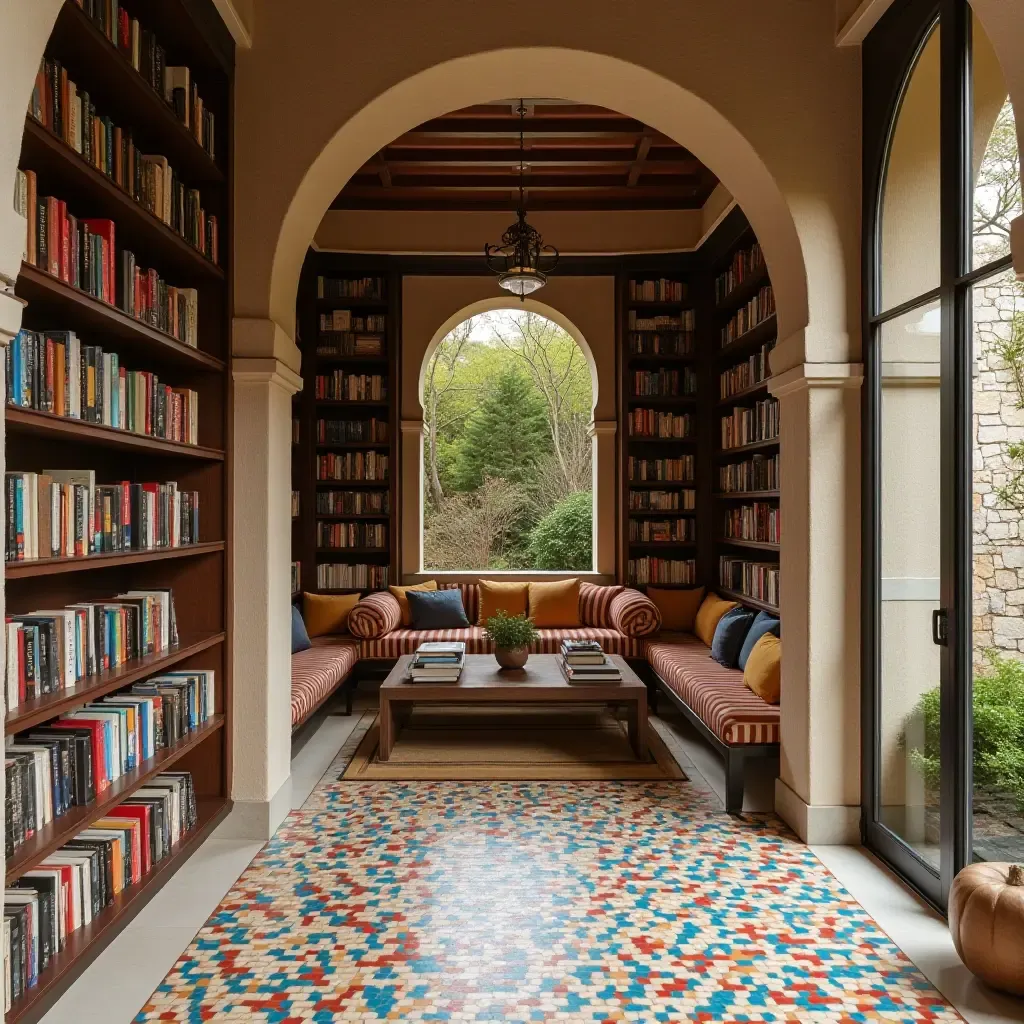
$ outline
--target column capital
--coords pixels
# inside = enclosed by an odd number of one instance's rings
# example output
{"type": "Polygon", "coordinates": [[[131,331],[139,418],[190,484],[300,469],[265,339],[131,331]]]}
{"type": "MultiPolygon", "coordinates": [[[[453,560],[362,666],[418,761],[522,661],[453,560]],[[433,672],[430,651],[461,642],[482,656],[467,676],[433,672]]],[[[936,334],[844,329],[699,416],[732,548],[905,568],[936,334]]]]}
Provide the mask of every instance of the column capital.
{"type": "Polygon", "coordinates": [[[232,321],[232,342],[231,349],[233,356],[249,359],[270,358],[278,360],[295,373],[299,373],[301,366],[301,354],[292,337],[275,321],[269,318],[255,317],[235,317],[232,321]]]}
{"type": "Polygon", "coordinates": [[[236,358],[232,358],[232,378],[237,383],[246,384],[265,383],[279,387],[290,395],[300,391],[303,385],[302,378],[283,362],[274,358],[236,358]]]}
{"type": "Polygon", "coordinates": [[[806,389],[819,388],[859,388],[863,381],[863,365],[859,363],[806,363],[801,363],[770,378],[768,384],[769,392],[778,398],[806,389]]]}
{"type": "Polygon", "coordinates": [[[610,436],[614,436],[617,430],[617,421],[613,419],[598,420],[596,419],[589,424],[588,429],[589,436],[593,437],[605,435],[610,436]]]}
{"type": "Polygon", "coordinates": [[[403,435],[410,434],[422,434],[424,427],[424,420],[421,418],[417,419],[400,419],[400,430],[403,435]]]}

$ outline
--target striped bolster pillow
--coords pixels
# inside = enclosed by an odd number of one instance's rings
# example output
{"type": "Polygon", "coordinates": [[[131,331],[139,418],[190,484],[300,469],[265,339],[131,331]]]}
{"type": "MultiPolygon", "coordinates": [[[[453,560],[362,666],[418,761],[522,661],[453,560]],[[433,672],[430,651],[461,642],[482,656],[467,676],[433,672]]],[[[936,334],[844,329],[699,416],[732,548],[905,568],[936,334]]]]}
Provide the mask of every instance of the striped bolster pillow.
{"type": "Polygon", "coordinates": [[[613,627],[621,633],[631,637],[642,637],[658,632],[661,627],[661,616],[657,606],[644,594],[634,589],[625,589],[613,598],[610,608],[610,615],[613,627]]]}
{"type": "Polygon", "coordinates": [[[348,619],[348,628],[351,634],[362,639],[373,639],[381,637],[399,627],[401,623],[401,607],[397,599],[390,592],[382,591],[369,594],[358,602],[351,612],[348,619]]]}
{"type": "Polygon", "coordinates": [[[597,585],[587,582],[581,582],[579,593],[579,613],[581,623],[586,626],[605,628],[614,628],[611,618],[610,610],[613,599],[625,589],[622,585],[597,585]]]}

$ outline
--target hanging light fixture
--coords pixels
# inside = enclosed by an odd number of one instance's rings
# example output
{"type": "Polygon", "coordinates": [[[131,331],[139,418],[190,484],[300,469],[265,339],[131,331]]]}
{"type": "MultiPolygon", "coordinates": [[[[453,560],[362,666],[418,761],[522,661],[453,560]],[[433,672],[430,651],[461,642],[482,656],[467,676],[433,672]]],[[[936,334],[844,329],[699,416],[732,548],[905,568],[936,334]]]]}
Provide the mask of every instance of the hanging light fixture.
{"type": "Polygon", "coordinates": [[[485,244],[484,251],[488,268],[496,274],[500,286],[524,300],[527,295],[543,287],[547,282],[547,276],[557,265],[559,254],[556,248],[545,244],[539,232],[526,222],[524,177],[525,167],[524,121],[527,110],[521,98],[517,110],[520,118],[520,143],[519,198],[516,221],[503,233],[500,245],[485,244]]]}

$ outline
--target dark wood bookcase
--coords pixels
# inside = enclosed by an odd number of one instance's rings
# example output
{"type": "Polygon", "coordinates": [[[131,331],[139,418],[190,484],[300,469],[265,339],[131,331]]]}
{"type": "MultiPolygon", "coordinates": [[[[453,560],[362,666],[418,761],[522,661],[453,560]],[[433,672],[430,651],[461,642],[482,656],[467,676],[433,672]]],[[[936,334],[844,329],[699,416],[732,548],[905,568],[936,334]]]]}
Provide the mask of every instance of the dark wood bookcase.
{"type": "Polygon", "coordinates": [[[658,586],[686,586],[700,582],[697,555],[700,538],[697,462],[704,427],[699,411],[702,378],[697,329],[699,318],[695,302],[694,274],[681,272],[677,263],[650,270],[638,270],[621,275],[618,282],[618,306],[620,310],[620,450],[622,489],[620,499],[620,571],[622,580],[632,586],[645,581],[658,586]],[[684,437],[643,436],[630,427],[638,410],[665,416],[687,416],[689,429],[684,437]],[[680,578],[645,579],[633,567],[644,558],[693,563],[680,578]],[[642,480],[635,463],[631,473],[631,459],[650,463],[683,459],[683,470],[676,480],[642,480]],[[660,288],[652,294],[642,291],[644,282],[663,283],[680,288],[680,295],[668,298],[660,288]],[[665,501],[678,501],[679,508],[649,508],[655,493],[665,501]],[[672,523],[671,536],[653,540],[653,526],[672,523]]]}
{"type": "Polygon", "coordinates": [[[713,511],[714,530],[714,582],[720,593],[755,608],[778,612],[777,599],[769,600],[767,591],[744,585],[730,587],[720,566],[722,557],[730,558],[778,570],[780,544],[756,525],[744,536],[728,531],[729,513],[749,512],[778,513],[780,490],[778,475],[779,434],[769,429],[764,438],[724,448],[721,420],[739,410],[753,410],[758,403],[771,402],[775,408],[777,421],[777,401],[769,396],[767,358],[761,358],[776,344],[776,318],[774,312],[762,317],[726,343],[722,345],[722,328],[772,283],[752,230],[747,228],[730,248],[712,265],[714,308],[714,422],[712,426],[714,440],[713,511]],[[729,468],[752,460],[775,460],[774,487],[746,486],[742,489],[728,489],[721,478],[729,468]],[[742,268],[734,280],[715,285],[715,279],[740,264],[742,268]],[[726,375],[746,366],[747,379],[727,381],[726,375]]]}
{"type": "Polygon", "coordinates": [[[771,281],[763,262],[756,262],[741,281],[721,295],[716,295],[716,278],[730,268],[736,253],[749,251],[757,244],[755,235],[740,211],[735,210],[695,254],[678,254],[621,270],[617,280],[620,397],[619,404],[619,583],[638,583],[630,571],[630,561],[645,556],[694,561],[693,583],[649,580],[650,585],[661,587],[704,585],[754,608],[777,611],[777,604],[723,584],[719,566],[722,555],[778,568],[779,544],[760,539],[727,537],[727,510],[757,504],[778,509],[780,491],[776,470],[775,487],[726,492],[721,483],[721,468],[753,458],[778,456],[778,436],[727,449],[722,446],[721,420],[737,408],[746,409],[769,398],[767,379],[753,379],[723,396],[721,375],[775,342],[775,315],[765,318],[723,346],[720,329],[771,281]],[[692,351],[682,354],[671,351],[636,353],[629,314],[646,319],[661,314],[677,316],[685,310],[693,310],[692,351]],[[685,439],[641,438],[630,434],[630,416],[637,407],[693,416],[692,437],[685,439]],[[689,455],[693,457],[693,477],[688,480],[637,480],[630,475],[630,459],[674,459],[689,455]],[[694,540],[639,541],[631,537],[631,524],[687,518],[694,522],[694,540]],[[682,282],[687,287],[683,300],[676,302],[643,301],[632,296],[630,283],[661,278],[682,282]],[[637,371],[680,371],[679,394],[638,397],[634,383],[637,371]],[[646,490],[693,495],[693,509],[638,510],[630,497],[646,490]],[[683,394],[683,368],[690,368],[697,391],[683,394]]]}
{"type": "Polygon", "coordinates": [[[293,432],[297,421],[299,441],[292,446],[293,490],[298,493],[299,515],[293,517],[292,560],[300,563],[300,593],[365,593],[382,587],[367,586],[342,588],[319,585],[318,572],[322,564],[344,564],[386,567],[388,585],[399,581],[399,368],[401,297],[401,275],[369,259],[364,267],[351,257],[310,251],[304,264],[297,301],[297,320],[302,358],[303,391],[293,398],[293,432]],[[346,344],[340,332],[321,330],[320,317],[347,310],[353,317],[384,316],[384,330],[364,330],[351,333],[379,339],[380,353],[325,354],[324,348],[346,344]],[[388,457],[385,479],[322,480],[317,475],[318,457],[330,454],[355,456],[365,452],[388,457]],[[316,377],[336,372],[360,376],[381,376],[387,395],[378,401],[317,398],[316,377]],[[378,441],[317,441],[317,423],[322,419],[366,422],[372,418],[387,422],[387,439],[378,441]],[[383,526],[385,545],[338,547],[317,544],[320,524],[352,525],[358,530],[383,526]],[[318,298],[318,280],[353,282],[366,278],[379,280],[379,292],[369,297],[318,298]],[[318,501],[332,492],[350,495],[362,502],[382,501],[387,508],[349,512],[319,510],[318,501]]]}
{"type": "Polygon", "coordinates": [[[81,90],[87,90],[100,111],[132,135],[141,152],[165,156],[187,187],[200,188],[204,208],[218,219],[219,263],[214,263],[47,128],[28,115],[19,167],[37,172],[39,196],[61,197],[76,216],[113,219],[118,250],[128,249],[171,284],[198,290],[198,346],[193,348],[29,264],[23,265],[15,291],[26,303],[23,326],[27,330],[67,330],[120,356],[124,366],[156,372],[162,381],[199,392],[199,445],[179,443],[25,408],[6,406],[6,466],[13,473],[59,468],[95,470],[97,482],[172,480],[200,495],[200,543],[185,547],[6,563],[6,608],[10,615],[105,598],[129,589],[173,588],[180,642],[170,649],[85,678],[74,687],[20,703],[6,714],[5,733],[8,738],[155,674],[192,667],[216,671],[215,715],[204,725],[122,777],[88,806],[72,808],[18,847],[5,864],[8,885],[157,774],[171,768],[192,773],[199,809],[199,824],[135,886],[129,886],[86,927],[76,931],[7,1016],[7,1021],[36,1021],[195,850],[230,809],[231,653],[229,584],[231,555],[230,430],[231,130],[234,45],[211,0],[121,0],[121,7],[153,34],[166,51],[168,65],[186,65],[216,123],[215,161],[76,0],[65,0],[47,47],[47,56],[60,61],[81,90]]]}

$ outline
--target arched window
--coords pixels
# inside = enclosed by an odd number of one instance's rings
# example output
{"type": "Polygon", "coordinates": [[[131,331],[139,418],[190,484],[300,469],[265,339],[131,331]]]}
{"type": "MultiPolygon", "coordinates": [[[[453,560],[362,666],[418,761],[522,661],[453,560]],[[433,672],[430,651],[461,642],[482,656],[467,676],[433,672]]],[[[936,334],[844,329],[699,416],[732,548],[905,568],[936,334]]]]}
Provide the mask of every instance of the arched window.
{"type": "Polygon", "coordinates": [[[1010,222],[1022,213],[1019,152],[1013,110],[994,48],[965,0],[911,0],[891,8],[868,37],[864,46],[865,325],[863,717],[864,819],[867,842],[941,908],[957,870],[973,860],[1009,860],[1024,857],[1024,786],[1015,767],[1024,755],[1024,538],[1024,294],[1010,267],[1010,222]]]}
{"type": "Polygon", "coordinates": [[[513,570],[593,570],[594,564],[593,442],[590,433],[594,394],[590,363],[578,343],[562,326],[536,312],[522,309],[498,309],[472,316],[449,330],[429,356],[423,374],[423,568],[442,571],[513,570]]]}

